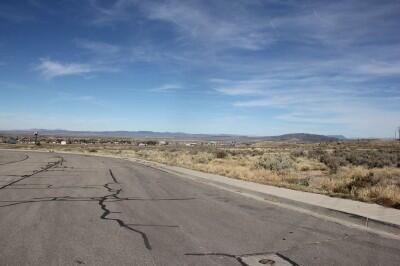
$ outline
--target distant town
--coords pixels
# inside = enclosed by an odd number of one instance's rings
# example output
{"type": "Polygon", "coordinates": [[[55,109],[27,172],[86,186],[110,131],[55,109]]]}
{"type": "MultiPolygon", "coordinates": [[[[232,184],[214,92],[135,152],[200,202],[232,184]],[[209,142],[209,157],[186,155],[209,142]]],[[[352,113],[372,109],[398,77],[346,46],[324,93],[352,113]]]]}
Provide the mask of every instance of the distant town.
{"type": "Polygon", "coordinates": [[[118,138],[112,137],[72,137],[50,136],[40,136],[36,139],[34,135],[32,136],[20,136],[0,135],[0,144],[35,144],[39,145],[43,144],[66,145],[70,145],[74,144],[79,145],[97,145],[101,144],[106,145],[130,145],[142,147],[148,146],[182,145],[187,146],[206,145],[213,146],[235,146],[236,142],[234,141],[199,141],[177,140],[151,139],[118,138]]]}
{"type": "Polygon", "coordinates": [[[18,130],[0,131],[0,143],[7,144],[43,144],[66,145],[74,144],[85,145],[92,145],[101,144],[145,146],[183,145],[188,146],[204,145],[207,146],[231,146],[251,144],[264,141],[281,141],[297,143],[314,143],[344,140],[347,138],[340,135],[331,135],[327,136],[323,135],[303,133],[295,133],[276,136],[249,136],[221,134],[193,134],[174,132],[133,131],[106,131],[102,132],[80,131],[56,130],[37,129],[35,130],[18,130]]]}

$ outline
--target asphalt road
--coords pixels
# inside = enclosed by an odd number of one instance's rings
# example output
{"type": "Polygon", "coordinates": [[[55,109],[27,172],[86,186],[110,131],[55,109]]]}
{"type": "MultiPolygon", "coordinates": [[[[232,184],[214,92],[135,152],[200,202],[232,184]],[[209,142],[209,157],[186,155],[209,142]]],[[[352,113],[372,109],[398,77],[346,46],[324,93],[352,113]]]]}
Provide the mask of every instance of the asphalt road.
{"type": "Polygon", "coordinates": [[[240,265],[244,265],[256,255],[256,261],[269,254],[274,254],[289,263],[301,265],[400,265],[400,241],[359,230],[258,201],[233,193],[137,164],[123,160],[90,156],[47,153],[0,151],[0,265],[240,265]]]}

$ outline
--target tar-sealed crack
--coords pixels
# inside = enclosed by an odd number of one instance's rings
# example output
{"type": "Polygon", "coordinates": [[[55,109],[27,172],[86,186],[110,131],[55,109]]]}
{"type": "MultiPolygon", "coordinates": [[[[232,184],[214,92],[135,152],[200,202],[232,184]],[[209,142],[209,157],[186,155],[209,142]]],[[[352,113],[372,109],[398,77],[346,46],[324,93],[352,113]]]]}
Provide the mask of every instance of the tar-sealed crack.
{"type": "MultiPolygon", "coordinates": [[[[111,214],[120,213],[111,211],[106,202],[133,201],[184,201],[193,200],[197,199],[193,197],[179,198],[151,198],[129,197],[120,197],[120,194],[123,188],[115,188],[115,186],[121,185],[110,168],[109,173],[111,177],[112,181],[99,187],[104,187],[110,194],[100,197],[82,197],[60,196],[38,197],[27,200],[18,201],[12,200],[0,200],[0,203],[7,203],[0,206],[2,208],[10,207],[22,204],[29,204],[45,202],[72,202],[76,201],[83,202],[97,202],[103,212],[100,217],[101,219],[116,222],[121,227],[140,235],[147,250],[153,250],[148,237],[143,231],[133,228],[135,227],[154,227],[177,228],[180,226],[176,225],[150,224],[131,224],[127,223],[121,219],[109,217],[111,214]]],[[[56,166],[62,166],[63,159],[61,156],[59,161],[47,165],[39,170],[34,171],[33,174],[21,176],[21,178],[16,180],[1,187],[0,190],[8,187],[16,189],[29,185],[28,189],[45,189],[70,188],[96,188],[93,186],[66,186],[56,187],[50,184],[16,184],[24,179],[45,171],[56,166]],[[37,185],[45,186],[43,187],[31,187],[37,185]]]]}
{"type": "Polygon", "coordinates": [[[111,169],[109,169],[109,172],[114,182],[112,183],[107,183],[103,186],[107,189],[107,191],[113,193],[103,197],[99,200],[99,204],[102,210],[104,211],[100,218],[106,220],[114,221],[118,223],[119,226],[136,233],[140,235],[142,237],[145,247],[149,250],[153,249],[152,248],[148,238],[146,234],[143,232],[134,228],[128,224],[126,224],[123,220],[116,218],[111,218],[107,216],[111,215],[109,214],[116,213],[109,210],[106,205],[106,201],[110,199],[121,200],[123,199],[119,198],[119,194],[121,193],[122,189],[114,189],[110,187],[110,185],[117,184],[119,184],[111,169]]]}
{"type": "Polygon", "coordinates": [[[39,173],[44,172],[58,165],[62,165],[63,159],[63,157],[58,157],[60,158],[58,161],[49,163],[44,167],[38,170],[35,170],[32,174],[26,175],[22,175],[21,178],[20,178],[9,183],[0,187],[0,190],[6,188],[19,182],[25,179],[33,176],[39,173]]]}
{"type": "Polygon", "coordinates": [[[2,163],[0,163],[0,165],[4,165],[16,163],[24,161],[28,159],[29,157],[29,155],[25,154],[25,157],[22,159],[8,162],[2,163]]]}

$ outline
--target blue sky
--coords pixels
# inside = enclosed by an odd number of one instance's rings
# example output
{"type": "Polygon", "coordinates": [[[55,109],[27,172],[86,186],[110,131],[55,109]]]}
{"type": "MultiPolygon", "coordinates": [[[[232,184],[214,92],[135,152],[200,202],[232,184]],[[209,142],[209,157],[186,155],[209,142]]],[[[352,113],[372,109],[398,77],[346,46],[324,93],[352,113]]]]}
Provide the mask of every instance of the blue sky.
{"type": "Polygon", "coordinates": [[[268,0],[208,1],[65,0],[57,1],[12,1],[2,0],[0,6],[0,129],[55,128],[78,130],[144,130],[198,133],[230,133],[252,135],[273,135],[294,132],[305,132],[325,134],[343,134],[350,137],[393,137],[396,126],[400,126],[400,1],[289,1],[268,0]]]}

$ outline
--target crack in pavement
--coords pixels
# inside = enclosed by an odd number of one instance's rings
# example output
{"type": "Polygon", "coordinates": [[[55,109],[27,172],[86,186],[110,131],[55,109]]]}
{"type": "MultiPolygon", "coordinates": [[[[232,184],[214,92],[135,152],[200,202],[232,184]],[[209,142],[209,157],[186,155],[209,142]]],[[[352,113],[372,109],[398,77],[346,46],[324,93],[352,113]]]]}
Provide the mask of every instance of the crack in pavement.
{"type": "Polygon", "coordinates": [[[74,186],[57,186],[50,184],[43,184],[38,183],[34,184],[15,184],[8,187],[7,189],[32,189],[36,190],[45,189],[100,189],[101,185],[94,185],[74,186]]]}
{"type": "Polygon", "coordinates": [[[44,167],[39,170],[36,170],[32,172],[34,173],[27,175],[22,175],[21,178],[18,179],[0,187],[0,190],[8,187],[25,179],[33,176],[39,173],[47,171],[49,169],[54,167],[58,165],[62,165],[63,159],[63,157],[57,157],[61,159],[56,162],[51,162],[47,164],[48,165],[44,167]]]}
{"type": "MultiPolygon", "coordinates": [[[[107,169],[113,181],[102,185],[94,185],[91,187],[88,184],[85,188],[94,188],[96,186],[105,188],[109,194],[101,197],[73,197],[69,196],[47,197],[32,198],[31,200],[19,201],[0,201],[5,203],[6,202],[10,204],[0,206],[0,208],[22,204],[41,202],[64,202],[69,201],[92,202],[97,202],[103,212],[100,217],[101,219],[116,222],[119,226],[137,234],[142,238],[145,248],[151,251],[152,247],[149,238],[145,232],[136,229],[136,227],[156,227],[179,228],[179,225],[147,224],[130,224],[118,218],[111,218],[110,215],[120,213],[122,212],[111,211],[110,206],[107,206],[107,202],[132,201],[177,201],[194,200],[194,197],[178,198],[150,198],[128,197],[121,197],[122,188],[114,188],[121,185],[111,169],[107,169]]],[[[237,255],[225,253],[185,253],[186,256],[223,256],[233,258],[242,265],[249,266],[242,259],[249,256],[275,254],[290,262],[294,266],[299,265],[278,252],[283,252],[291,250],[304,248],[308,246],[321,244],[334,241],[344,240],[352,236],[347,234],[343,237],[339,238],[332,238],[324,240],[295,245],[287,249],[277,250],[274,252],[268,252],[256,253],[237,255]]],[[[42,169],[34,171],[32,174],[20,176],[21,178],[3,186],[0,189],[9,188],[15,186],[13,189],[18,189],[19,186],[46,186],[42,188],[26,188],[29,189],[45,189],[68,188],[84,188],[78,186],[64,186],[56,187],[50,184],[16,184],[24,179],[35,175],[42,172],[46,171],[59,165],[61,166],[63,162],[63,157],[59,157],[60,161],[49,163],[42,169]]]]}
{"type": "Polygon", "coordinates": [[[24,158],[19,160],[13,161],[2,163],[0,165],[4,165],[16,163],[24,161],[28,159],[29,158],[29,154],[28,156],[26,153],[24,158]]]}
{"type": "Polygon", "coordinates": [[[116,190],[110,187],[109,185],[114,184],[119,184],[117,180],[111,170],[109,168],[109,172],[114,182],[115,183],[107,183],[103,186],[109,191],[107,192],[113,192],[113,193],[102,197],[98,202],[101,208],[104,212],[101,216],[100,218],[106,220],[114,221],[118,223],[119,226],[136,233],[140,235],[142,238],[145,246],[148,250],[152,250],[152,247],[146,234],[143,232],[139,230],[135,229],[128,224],[126,224],[123,220],[116,218],[109,218],[108,216],[113,213],[116,213],[111,211],[107,208],[105,201],[106,202],[109,198],[120,199],[119,195],[122,190],[122,188],[116,190]]]}
{"type": "Polygon", "coordinates": [[[114,182],[114,183],[119,184],[119,183],[113,173],[111,169],[109,169],[109,172],[114,182]]]}
{"type": "MultiPolygon", "coordinates": [[[[0,203],[10,203],[12,204],[4,205],[0,206],[1,209],[1,207],[5,207],[22,204],[29,203],[52,202],[60,202],[73,201],[80,202],[78,201],[85,202],[97,202],[103,198],[104,197],[82,197],[60,196],[56,196],[54,197],[40,197],[32,198],[31,200],[19,201],[14,201],[0,200],[0,203]]],[[[106,202],[116,202],[128,200],[127,201],[133,200],[136,201],[183,201],[197,199],[195,198],[173,198],[171,199],[165,198],[154,199],[150,198],[120,198],[120,197],[116,199],[111,198],[113,199],[108,198],[106,202]]]]}
{"type": "MultiPolygon", "coordinates": [[[[76,197],[66,196],[42,197],[32,198],[31,200],[17,201],[0,201],[0,203],[10,203],[5,205],[1,205],[0,208],[13,206],[23,204],[43,202],[97,202],[103,212],[100,217],[101,219],[116,222],[121,227],[140,235],[147,250],[153,250],[148,237],[145,232],[143,232],[133,227],[155,227],[178,228],[180,227],[176,225],[140,224],[129,224],[118,218],[113,218],[109,217],[111,214],[120,213],[111,211],[107,206],[107,202],[134,201],[184,201],[197,199],[193,197],[179,198],[150,198],[128,197],[120,197],[120,195],[122,188],[117,189],[112,187],[114,185],[118,185],[120,184],[111,169],[109,169],[109,173],[113,181],[98,187],[104,187],[110,194],[100,197],[76,197]]],[[[50,163],[45,167],[29,175],[25,175],[21,178],[5,185],[0,188],[3,189],[12,186],[18,182],[22,181],[24,179],[45,171],[58,165],[62,166],[63,156],[58,162],[50,163]]],[[[53,189],[57,188],[50,184],[17,184],[15,189],[24,189],[17,186],[34,185],[41,185],[46,187],[40,188],[29,188],[32,189],[53,189]]],[[[61,188],[83,188],[76,186],[64,186],[61,188]]]]}

